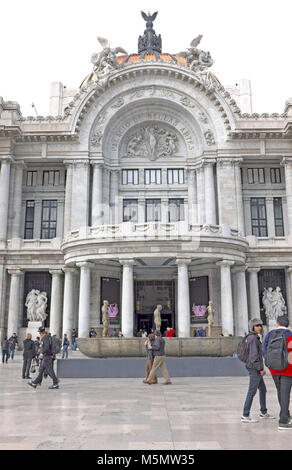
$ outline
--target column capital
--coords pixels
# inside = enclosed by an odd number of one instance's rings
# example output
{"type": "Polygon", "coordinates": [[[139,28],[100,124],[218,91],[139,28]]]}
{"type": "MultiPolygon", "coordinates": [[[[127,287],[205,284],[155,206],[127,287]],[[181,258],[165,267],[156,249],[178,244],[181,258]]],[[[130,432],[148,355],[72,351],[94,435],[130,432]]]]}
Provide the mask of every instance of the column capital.
{"type": "Polygon", "coordinates": [[[250,273],[254,272],[256,273],[260,271],[262,269],[259,267],[247,267],[247,271],[250,273]]]}
{"type": "Polygon", "coordinates": [[[230,260],[223,260],[216,262],[216,266],[217,265],[221,267],[228,267],[228,266],[230,267],[234,265],[235,263],[234,261],[230,260]]]}
{"type": "Polygon", "coordinates": [[[187,266],[191,263],[192,259],[193,258],[177,258],[176,260],[176,264],[179,266],[187,266]]]}
{"type": "Polygon", "coordinates": [[[280,165],[285,166],[292,165],[292,157],[283,157],[283,158],[280,163],[280,165]]]}
{"type": "Polygon", "coordinates": [[[236,274],[237,273],[242,272],[246,272],[247,268],[247,266],[245,265],[236,265],[232,268],[232,272],[236,274]]]}
{"type": "Polygon", "coordinates": [[[123,260],[119,260],[119,263],[123,266],[134,266],[135,262],[135,259],[125,259],[123,260]]]}
{"type": "Polygon", "coordinates": [[[49,273],[53,275],[63,275],[63,272],[61,268],[59,269],[53,269],[49,270],[49,273]]]}
{"type": "Polygon", "coordinates": [[[74,274],[78,272],[77,271],[75,267],[65,266],[63,268],[62,266],[62,271],[65,273],[70,273],[74,274]]]}
{"type": "Polygon", "coordinates": [[[7,270],[8,274],[16,276],[20,276],[24,275],[24,271],[23,271],[19,268],[11,268],[7,270]]]}
{"type": "Polygon", "coordinates": [[[291,274],[292,272],[292,266],[290,265],[286,267],[286,271],[291,274]]]}
{"type": "Polygon", "coordinates": [[[76,266],[82,269],[82,268],[89,269],[93,268],[94,267],[94,263],[88,261],[84,261],[82,262],[76,263],[76,266]]]}

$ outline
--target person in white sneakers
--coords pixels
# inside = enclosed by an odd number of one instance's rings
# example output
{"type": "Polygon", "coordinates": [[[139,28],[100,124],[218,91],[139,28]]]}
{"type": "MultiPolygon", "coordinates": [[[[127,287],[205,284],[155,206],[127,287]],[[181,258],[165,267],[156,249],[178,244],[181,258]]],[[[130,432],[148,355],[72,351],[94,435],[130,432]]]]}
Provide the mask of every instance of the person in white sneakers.
{"type": "Polygon", "coordinates": [[[256,423],[260,420],[250,418],[250,412],[254,396],[256,395],[257,390],[259,390],[260,412],[259,418],[262,419],[275,418],[269,414],[268,415],[266,404],[266,387],[263,378],[266,373],[264,369],[261,338],[262,328],[263,324],[261,320],[256,318],[249,321],[249,333],[246,339],[248,355],[246,363],[246,368],[249,374],[249,386],[245,402],[241,419],[241,423],[256,423]]]}

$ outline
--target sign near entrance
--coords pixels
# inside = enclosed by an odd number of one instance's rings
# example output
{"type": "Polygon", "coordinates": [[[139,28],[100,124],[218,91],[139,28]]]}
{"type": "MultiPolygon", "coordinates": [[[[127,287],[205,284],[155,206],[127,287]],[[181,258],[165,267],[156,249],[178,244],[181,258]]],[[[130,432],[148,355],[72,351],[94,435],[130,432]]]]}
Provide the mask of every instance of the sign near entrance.
{"type": "Polygon", "coordinates": [[[120,279],[114,278],[102,277],[101,280],[101,307],[105,299],[109,302],[108,309],[108,314],[110,321],[110,325],[116,325],[120,324],[120,308],[119,310],[120,302],[120,279]]]}
{"type": "Polygon", "coordinates": [[[199,277],[190,278],[189,282],[190,284],[190,294],[191,316],[191,323],[207,323],[207,308],[209,300],[208,276],[201,276],[199,277]]]}

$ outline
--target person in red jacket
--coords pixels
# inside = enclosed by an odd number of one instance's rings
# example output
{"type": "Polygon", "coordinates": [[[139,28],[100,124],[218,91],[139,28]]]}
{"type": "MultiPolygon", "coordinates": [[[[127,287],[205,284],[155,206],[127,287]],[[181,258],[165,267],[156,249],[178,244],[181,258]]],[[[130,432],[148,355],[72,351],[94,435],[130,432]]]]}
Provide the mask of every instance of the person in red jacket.
{"type": "Polygon", "coordinates": [[[172,328],[171,327],[167,327],[166,336],[167,337],[173,337],[175,334],[175,330],[172,328]]]}
{"type": "MultiPolygon", "coordinates": [[[[288,328],[289,324],[288,316],[278,316],[276,323],[277,329],[282,329],[286,338],[287,349],[289,357],[289,364],[284,370],[275,370],[269,369],[272,375],[277,391],[278,399],[280,407],[280,413],[278,429],[292,429],[292,421],[289,409],[290,397],[292,383],[292,332],[288,328]]],[[[269,340],[274,330],[272,330],[266,335],[263,345],[263,355],[266,356],[269,340]]]]}

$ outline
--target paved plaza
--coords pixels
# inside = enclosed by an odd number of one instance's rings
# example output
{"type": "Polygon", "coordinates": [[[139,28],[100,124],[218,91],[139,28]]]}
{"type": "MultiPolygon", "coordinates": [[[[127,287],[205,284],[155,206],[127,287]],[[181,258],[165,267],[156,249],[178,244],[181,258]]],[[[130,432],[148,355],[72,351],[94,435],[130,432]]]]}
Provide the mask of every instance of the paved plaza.
{"type": "MultiPolygon", "coordinates": [[[[0,450],[152,450],[195,450],[199,449],[218,450],[237,450],[264,449],[269,450],[292,449],[292,431],[278,431],[277,420],[262,420],[256,424],[241,424],[240,418],[248,384],[248,377],[197,377],[173,378],[173,384],[169,386],[158,385],[148,386],[142,383],[143,370],[141,370],[141,379],[61,379],[60,390],[47,390],[52,381],[47,378],[37,390],[31,389],[21,377],[22,357],[19,351],[14,360],[0,366],[0,405],[1,411],[0,434],[0,450]]],[[[278,417],[278,404],[272,378],[268,375],[265,380],[268,391],[267,397],[269,412],[278,417]]],[[[253,417],[258,415],[258,397],[256,397],[252,411],[253,417]]]]}

